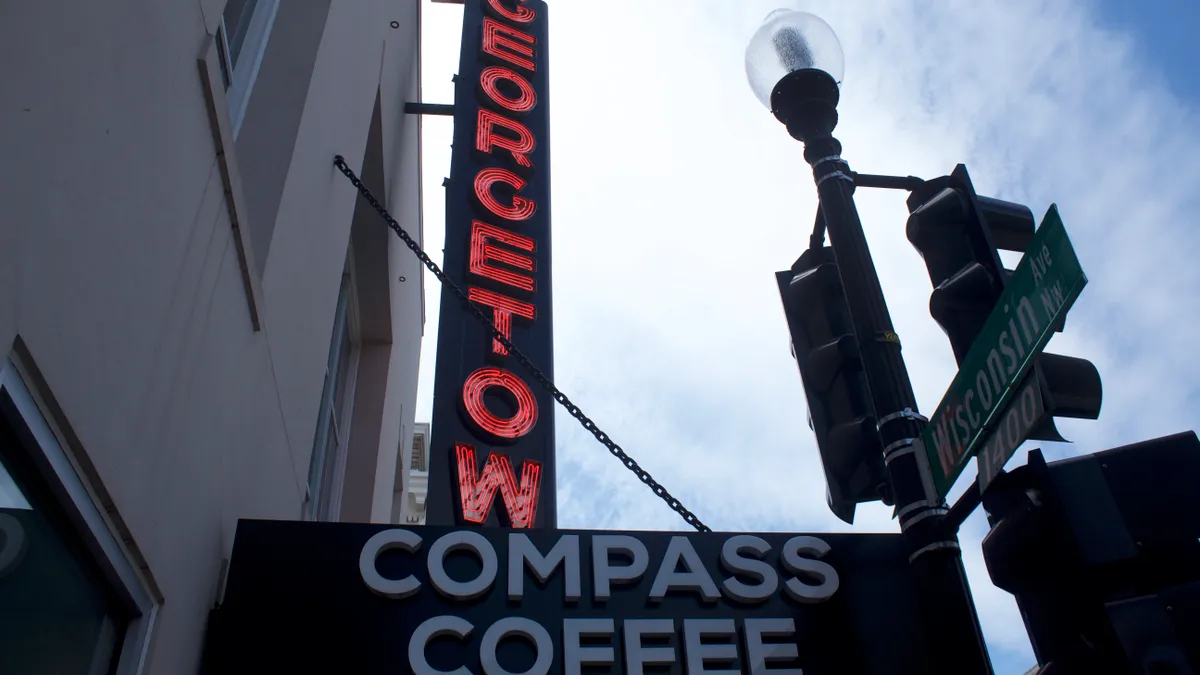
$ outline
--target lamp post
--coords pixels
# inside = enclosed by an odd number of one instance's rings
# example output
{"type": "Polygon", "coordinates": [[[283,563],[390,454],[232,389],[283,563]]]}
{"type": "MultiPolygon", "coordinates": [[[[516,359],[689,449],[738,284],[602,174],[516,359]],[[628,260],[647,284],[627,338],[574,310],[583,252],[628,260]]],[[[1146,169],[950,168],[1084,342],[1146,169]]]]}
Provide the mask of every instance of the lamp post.
{"type": "Polygon", "coordinates": [[[841,155],[841,144],[831,135],[838,121],[837,107],[844,65],[842,49],[832,29],[820,18],[804,12],[782,9],[770,13],[746,49],[746,72],[755,95],[805,148],[804,157],[813,169],[823,219],[840,274],[883,447],[888,476],[921,599],[927,633],[936,673],[971,675],[992,673],[953,528],[945,527],[946,507],[927,487],[920,462],[928,461],[915,445],[926,420],[917,413],[915,398],[854,201],[854,175],[841,155]]]}

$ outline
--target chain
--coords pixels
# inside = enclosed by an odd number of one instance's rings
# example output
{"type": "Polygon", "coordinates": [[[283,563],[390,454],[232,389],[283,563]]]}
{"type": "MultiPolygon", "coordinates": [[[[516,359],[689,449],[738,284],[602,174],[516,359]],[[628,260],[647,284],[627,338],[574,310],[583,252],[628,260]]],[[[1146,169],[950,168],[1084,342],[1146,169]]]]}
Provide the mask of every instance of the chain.
{"type": "Polygon", "coordinates": [[[673,510],[679,514],[686,522],[700,532],[712,532],[710,528],[673,496],[589,418],[526,356],[495,326],[492,320],[469,299],[467,294],[449,278],[390,214],[348,166],[341,154],[334,157],[334,164],[349,180],[362,196],[376,211],[408,247],[445,287],[449,288],[474,317],[487,328],[493,338],[502,344],[551,396],[589,432],[673,510]]]}

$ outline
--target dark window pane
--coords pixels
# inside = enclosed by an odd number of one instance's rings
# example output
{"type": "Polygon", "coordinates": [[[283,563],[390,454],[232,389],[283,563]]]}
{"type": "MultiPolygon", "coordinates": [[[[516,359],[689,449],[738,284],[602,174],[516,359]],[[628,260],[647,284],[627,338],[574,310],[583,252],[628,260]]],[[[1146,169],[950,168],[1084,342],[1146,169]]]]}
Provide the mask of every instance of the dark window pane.
{"type": "MultiPolygon", "coordinates": [[[[43,483],[29,454],[28,441],[9,424],[10,415],[0,416],[0,673],[7,675],[40,675],[47,672],[65,675],[101,675],[111,672],[130,614],[123,610],[56,499],[43,483]]],[[[5,413],[15,414],[11,404],[7,401],[5,413]]]]}

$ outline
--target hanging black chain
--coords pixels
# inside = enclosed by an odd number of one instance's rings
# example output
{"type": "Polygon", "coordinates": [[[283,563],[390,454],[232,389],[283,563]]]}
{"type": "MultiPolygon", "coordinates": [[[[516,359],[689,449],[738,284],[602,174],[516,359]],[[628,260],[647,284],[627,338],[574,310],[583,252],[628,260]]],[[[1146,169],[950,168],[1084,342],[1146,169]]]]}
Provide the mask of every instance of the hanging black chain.
{"type": "Polygon", "coordinates": [[[451,290],[476,319],[485,326],[493,338],[502,344],[534,378],[559,403],[588,431],[673,510],[683,517],[686,522],[700,532],[712,532],[710,528],[673,496],[589,418],[504,335],[487,315],[468,299],[468,295],[450,279],[390,214],[349,167],[341,155],[336,155],[333,163],[349,180],[363,197],[439,281],[451,290]]]}

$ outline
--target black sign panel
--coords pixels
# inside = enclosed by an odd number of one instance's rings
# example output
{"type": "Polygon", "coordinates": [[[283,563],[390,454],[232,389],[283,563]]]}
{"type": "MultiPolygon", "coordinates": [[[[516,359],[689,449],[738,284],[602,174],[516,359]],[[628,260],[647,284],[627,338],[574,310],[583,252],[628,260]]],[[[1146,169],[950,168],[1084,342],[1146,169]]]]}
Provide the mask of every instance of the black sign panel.
{"type": "Polygon", "coordinates": [[[226,674],[303,673],[371,675],[447,672],[494,675],[505,673],[693,673],[717,671],[817,675],[894,675],[930,672],[907,555],[900,534],[744,534],[525,530],[242,521],[238,527],[224,599],[209,629],[209,672],[226,674]]]}
{"type": "MultiPolygon", "coordinates": [[[[551,280],[549,114],[546,4],[538,0],[466,0],[459,71],[456,77],[452,173],[446,184],[445,272],[549,378],[553,373],[551,280]]],[[[554,442],[554,402],[451,291],[442,288],[434,392],[427,519],[430,524],[518,527],[554,527],[556,522],[554,442]]]]}

